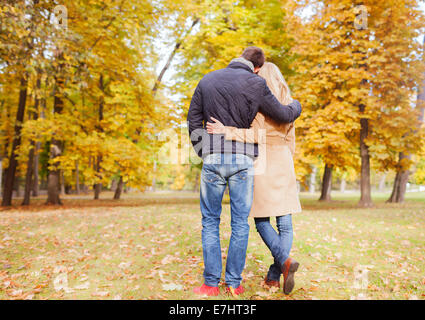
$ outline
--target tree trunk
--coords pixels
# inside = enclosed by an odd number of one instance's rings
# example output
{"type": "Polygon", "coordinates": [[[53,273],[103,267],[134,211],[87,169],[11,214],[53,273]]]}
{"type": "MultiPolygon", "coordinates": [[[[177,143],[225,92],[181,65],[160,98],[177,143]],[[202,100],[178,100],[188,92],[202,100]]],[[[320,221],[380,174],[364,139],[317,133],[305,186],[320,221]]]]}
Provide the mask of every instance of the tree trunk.
{"type": "MultiPolygon", "coordinates": [[[[33,187],[32,194],[33,192],[33,197],[37,197],[39,194],[39,151],[41,147],[41,143],[40,142],[36,142],[35,152],[34,163],[33,176],[34,174],[33,181],[33,187]]],[[[45,119],[45,113],[47,105],[46,104],[46,98],[42,97],[40,101],[41,106],[41,110],[38,112],[38,116],[42,119],[45,119]]],[[[46,88],[48,85],[48,78],[46,78],[46,88]]],[[[41,84],[40,87],[41,89],[41,84]]]]}
{"type": "Polygon", "coordinates": [[[33,181],[32,176],[33,178],[34,151],[35,145],[34,141],[31,141],[31,145],[29,153],[27,167],[25,183],[24,198],[24,199],[22,203],[23,206],[29,205],[30,203],[31,190],[33,186],[33,181]]]}
{"type": "MultiPolygon", "coordinates": [[[[58,48],[55,55],[58,65],[55,76],[55,83],[54,106],[54,114],[60,114],[63,112],[64,104],[62,92],[64,85],[63,71],[64,65],[63,60],[63,54],[58,48]]],[[[60,170],[56,162],[53,169],[49,170],[48,177],[48,196],[46,204],[50,204],[57,205],[62,204],[60,197],[60,170]]],[[[51,162],[62,153],[63,144],[58,140],[56,138],[52,138],[51,142],[50,155],[50,160],[51,162]]]]}
{"type": "MultiPolygon", "coordinates": [[[[362,206],[367,207],[372,205],[371,191],[370,176],[370,159],[369,148],[365,141],[368,135],[369,131],[369,122],[367,118],[361,118],[360,121],[361,128],[360,131],[360,148],[361,166],[360,187],[361,197],[358,205],[362,206]]],[[[365,106],[361,104],[360,111],[362,114],[365,110],[365,106]]]]}
{"type": "Polygon", "coordinates": [[[411,155],[406,155],[400,151],[399,155],[399,169],[397,172],[393,186],[393,189],[389,199],[386,201],[389,203],[400,203],[404,202],[405,194],[406,190],[406,186],[409,178],[410,172],[409,170],[405,170],[401,169],[401,165],[400,163],[402,163],[403,159],[409,159],[410,161],[411,155]]]}
{"type": "Polygon", "coordinates": [[[75,173],[76,177],[75,175],[76,181],[76,194],[79,195],[80,193],[80,187],[79,172],[79,168],[78,159],[75,164],[76,168],[75,173]]]}
{"type": "Polygon", "coordinates": [[[3,159],[0,155],[0,196],[2,196],[3,185],[2,185],[3,169],[3,159]]]}
{"type": "Polygon", "coordinates": [[[95,184],[94,187],[94,200],[99,200],[100,196],[100,195],[102,184],[98,183],[99,184],[95,184]]]}
{"type": "Polygon", "coordinates": [[[40,142],[37,142],[35,145],[35,152],[33,164],[33,174],[32,191],[32,195],[33,197],[37,197],[39,194],[39,150],[41,146],[40,142]]]}
{"type": "Polygon", "coordinates": [[[62,195],[66,194],[65,181],[64,174],[63,170],[60,170],[60,184],[61,188],[60,189],[61,195],[62,195]]]}
{"type": "MultiPolygon", "coordinates": [[[[30,148],[28,158],[26,175],[25,184],[24,199],[22,205],[26,206],[30,204],[31,192],[34,186],[33,183],[34,180],[33,177],[35,167],[34,163],[34,159],[36,144],[33,139],[30,143],[30,148]]],[[[40,102],[36,92],[34,95],[34,112],[29,113],[31,118],[31,115],[33,120],[37,120],[38,116],[39,102],[40,102]]],[[[41,80],[39,76],[38,76],[36,85],[38,91],[41,87],[41,80]]]]}
{"type": "Polygon", "coordinates": [[[167,60],[165,65],[162,69],[152,89],[153,96],[155,96],[158,88],[162,81],[163,77],[165,73],[168,69],[169,68],[174,57],[181,46],[186,37],[200,20],[199,18],[196,18],[193,22],[189,29],[185,31],[185,32],[181,39],[177,41],[173,50],[167,60]]]}
{"type": "MultiPolygon", "coordinates": [[[[4,168],[3,159],[4,159],[8,158],[9,142],[9,140],[6,140],[5,143],[3,154],[0,154],[0,158],[2,161],[2,170],[0,171],[1,175],[0,181],[1,179],[0,192],[0,193],[3,198],[4,192],[4,185],[6,173],[7,173],[5,169],[4,168]]],[[[6,104],[6,119],[10,119],[10,115],[8,106],[6,104]]]]}
{"type": "Polygon", "coordinates": [[[12,198],[15,178],[17,166],[18,164],[16,150],[20,146],[21,142],[21,131],[24,118],[26,104],[27,94],[27,82],[26,75],[23,75],[20,81],[19,102],[17,114],[16,118],[14,139],[13,140],[12,151],[10,156],[9,165],[6,173],[4,189],[2,202],[2,206],[10,206],[12,203],[12,198]]]}
{"type": "Polygon", "coordinates": [[[393,185],[393,189],[391,194],[389,198],[386,202],[389,203],[393,203],[397,202],[397,199],[399,195],[400,176],[400,172],[397,172],[395,178],[393,185]]]}
{"type": "Polygon", "coordinates": [[[332,174],[332,166],[330,166],[326,164],[323,176],[322,183],[321,195],[319,199],[319,201],[330,201],[331,199],[331,194],[332,174]]]}
{"type": "Polygon", "coordinates": [[[117,187],[115,191],[114,198],[115,200],[119,200],[121,196],[123,189],[123,185],[124,185],[122,176],[120,176],[119,181],[117,187]]]}
{"type": "MultiPolygon", "coordinates": [[[[57,164],[54,164],[54,168],[51,170],[49,170],[48,177],[48,186],[47,184],[48,192],[48,196],[46,204],[50,204],[57,205],[62,204],[60,197],[60,170],[57,164]]],[[[50,156],[50,160],[52,161],[62,153],[62,143],[53,137],[51,141],[50,156]]],[[[63,99],[55,95],[54,100],[54,112],[59,114],[62,113],[63,107],[63,99]]]]}
{"type": "MultiPolygon", "coordinates": [[[[54,169],[50,170],[48,174],[47,193],[48,196],[46,204],[61,205],[62,203],[60,199],[60,191],[61,187],[60,180],[60,170],[57,164],[55,164],[54,169]]],[[[61,142],[53,138],[51,142],[50,155],[50,160],[53,160],[61,154],[62,147],[61,142]]],[[[56,102],[56,96],[55,99],[56,102]]]]}
{"type": "MultiPolygon", "coordinates": [[[[404,168],[402,164],[403,160],[406,159],[410,160],[412,155],[407,155],[400,151],[399,156],[398,169],[394,183],[392,193],[390,197],[386,202],[394,203],[392,202],[400,203],[404,201],[407,183],[409,179],[410,170],[404,168]]],[[[417,99],[416,104],[416,108],[419,108],[420,113],[418,118],[421,123],[425,122],[424,121],[425,105],[425,80],[423,80],[422,84],[418,91],[417,99]]],[[[424,35],[423,44],[425,47],[425,37],[424,35]]],[[[425,53],[422,58],[425,62],[425,53]]]]}
{"type": "MultiPolygon", "coordinates": [[[[98,122],[99,120],[98,128],[99,132],[103,132],[101,121],[102,123],[103,118],[103,114],[104,104],[103,97],[101,97],[99,105],[98,116],[98,122]]],[[[96,161],[96,172],[99,179],[101,179],[101,166],[102,156],[98,154],[96,161]]],[[[98,201],[100,194],[102,188],[102,184],[101,183],[97,183],[94,187],[94,199],[98,201]]],[[[104,91],[103,75],[101,74],[99,78],[99,88],[103,93],[104,91]]]]}
{"type": "MultiPolygon", "coordinates": [[[[61,200],[60,199],[60,170],[55,168],[54,170],[49,170],[48,178],[47,191],[48,198],[46,204],[50,204],[57,205],[62,204],[61,200]]],[[[50,159],[54,159],[56,157],[60,154],[60,147],[59,142],[55,141],[55,144],[52,144],[53,146],[51,150],[51,155],[50,159]]]]}
{"type": "Polygon", "coordinates": [[[0,158],[0,196],[4,195],[3,194],[3,166],[3,159],[1,155],[0,158]]]}

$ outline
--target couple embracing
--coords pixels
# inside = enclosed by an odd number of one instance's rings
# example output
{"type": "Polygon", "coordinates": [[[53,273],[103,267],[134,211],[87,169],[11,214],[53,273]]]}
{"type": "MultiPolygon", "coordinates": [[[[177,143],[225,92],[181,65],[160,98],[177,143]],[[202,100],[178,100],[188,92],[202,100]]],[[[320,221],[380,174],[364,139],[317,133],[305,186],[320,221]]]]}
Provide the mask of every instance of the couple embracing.
{"type": "Polygon", "coordinates": [[[203,77],[196,88],[192,98],[188,114],[188,122],[190,138],[195,150],[203,160],[201,177],[200,202],[202,217],[202,241],[204,265],[204,283],[199,287],[194,288],[194,292],[201,295],[215,296],[219,294],[219,285],[222,269],[222,261],[219,231],[223,195],[227,185],[229,191],[231,212],[231,236],[228,250],[225,274],[226,291],[236,296],[244,292],[242,284],[242,274],[245,264],[249,232],[248,216],[254,217],[257,230],[275,260],[265,277],[265,285],[280,287],[280,279],[283,274],[283,293],[288,294],[293,290],[295,273],[300,264],[289,256],[293,240],[292,221],[292,214],[301,211],[292,156],[295,148],[295,131],[293,123],[301,114],[301,104],[291,98],[289,89],[278,67],[266,61],[263,51],[257,47],[247,47],[240,57],[232,60],[226,68],[211,72],[203,77]],[[276,217],[277,233],[270,222],[270,217],[276,217]]]}

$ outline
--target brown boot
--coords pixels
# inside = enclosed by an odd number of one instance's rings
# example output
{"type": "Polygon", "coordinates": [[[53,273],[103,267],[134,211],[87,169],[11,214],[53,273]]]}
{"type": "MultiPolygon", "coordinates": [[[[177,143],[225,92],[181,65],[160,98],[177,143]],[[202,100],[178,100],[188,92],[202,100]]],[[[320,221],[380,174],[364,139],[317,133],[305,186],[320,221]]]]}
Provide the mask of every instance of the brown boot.
{"type": "Polygon", "coordinates": [[[280,282],[278,281],[272,280],[268,280],[267,275],[266,276],[264,280],[265,285],[267,285],[269,287],[275,287],[280,288],[280,282]]]}
{"type": "Polygon", "coordinates": [[[293,290],[295,284],[294,277],[294,273],[298,270],[299,264],[298,262],[291,258],[288,258],[284,263],[281,268],[282,273],[284,278],[283,292],[287,295],[293,290]]]}

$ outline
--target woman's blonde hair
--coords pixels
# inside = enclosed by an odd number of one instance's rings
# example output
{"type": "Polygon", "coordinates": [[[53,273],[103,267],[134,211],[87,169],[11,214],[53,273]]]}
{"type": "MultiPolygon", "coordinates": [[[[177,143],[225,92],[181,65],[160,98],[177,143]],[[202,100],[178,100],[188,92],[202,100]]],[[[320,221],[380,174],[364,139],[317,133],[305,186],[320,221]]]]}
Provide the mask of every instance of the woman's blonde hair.
{"type": "Polygon", "coordinates": [[[290,90],[283,76],[278,67],[274,64],[270,62],[265,62],[261,68],[258,74],[266,80],[267,84],[271,91],[281,103],[286,105],[293,101],[291,95],[290,90]]]}

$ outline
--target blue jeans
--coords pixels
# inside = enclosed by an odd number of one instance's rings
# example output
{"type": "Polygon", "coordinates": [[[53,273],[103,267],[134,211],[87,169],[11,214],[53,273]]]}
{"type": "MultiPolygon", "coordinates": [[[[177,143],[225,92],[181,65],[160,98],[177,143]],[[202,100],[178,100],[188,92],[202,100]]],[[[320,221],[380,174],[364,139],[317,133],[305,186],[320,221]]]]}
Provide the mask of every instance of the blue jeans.
{"type": "Polygon", "coordinates": [[[205,157],[201,174],[200,203],[202,218],[202,240],[204,264],[204,283],[209,286],[217,287],[221,278],[222,264],[219,230],[223,194],[227,184],[229,189],[231,212],[231,236],[228,250],[225,277],[225,281],[227,285],[237,289],[242,279],[241,273],[244,269],[249,232],[248,218],[252,204],[253,194],[253,161],[250,157],[240,154],[212,154],[205,157]]]}
{"type": "Polygon", "coordinates": [[[255,218],[256,229],[271,252],[275,262],[270,267],[267,276],[268,280],[279,281],[281,274],[281,267],[285,261],[289,256],[292,245],[293,239],[292,214],[276,217],[276,223],[279,234],[277,233],[270,223],[270,217],[262,218],[255,218]]]}

